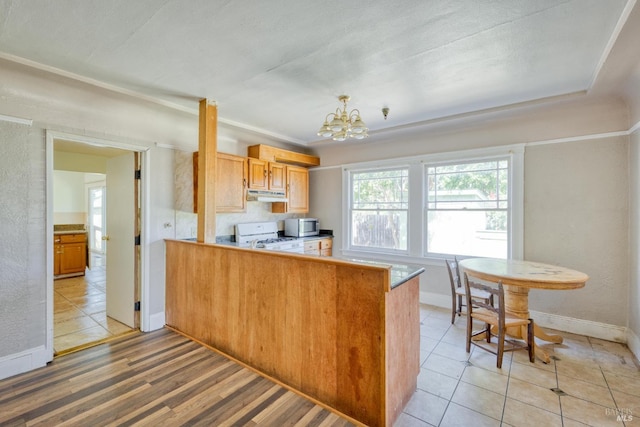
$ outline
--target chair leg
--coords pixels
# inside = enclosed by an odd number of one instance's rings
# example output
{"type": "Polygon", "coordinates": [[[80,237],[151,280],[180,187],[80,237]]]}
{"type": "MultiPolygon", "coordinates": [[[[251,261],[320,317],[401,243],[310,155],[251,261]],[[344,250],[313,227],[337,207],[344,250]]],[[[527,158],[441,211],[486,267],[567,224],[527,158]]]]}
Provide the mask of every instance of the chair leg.
{"type": "Polygon", "coordinates": [[[456,314],[458,311],[458,304],[457,306],[458,299],[456,294],[453,289],[453,287],[451,287],[451,322],[452,326],[453,324],[456,320],[456,314]]]}
{"type": "Polygon", "coordinates": [[[468,314],[466,321],[467,325],[466,332],[466,353],[470,353],[471,340],[472,334],[472,328],[473,326],[472,321],[472,317],[468,314]]]}
{"type": "Polygon", "coordinates": [[[492,334],[491,333],[491,325],[487,323],[486,325],[485,323],[485,331],[486,339],[487,343],[490,343],[492,334]]]}
{"type": "Polygon", "coordinates": [[[461,314],[463,302],[462,301],[462,296],[458,295],[458,298],[457,313],[459,317],[461,314]]]}
{"type": "Polygon", "coordinates": [[[456,301],[456,296],[454,293],[452,296],[452,309],[451,324],[454,324],[455,320],[456,310],[457,312],[456,301]]]}
{"type": "Polygon", "coordinates": [[[497,361],[497,368],[500,369],[502,364],[504,352],[505,336],[505,332],[507,332],[503,330],[499,330],[498,333],[498,340],[497,361]]]}
{"type": "Polygon", "coordinates": [[[534,328],[534,324],[532,319],[529,319],[530,322],[527,328],[527,334],[528,350],[530,362],[535,362],[535,351],[534,328]]]}

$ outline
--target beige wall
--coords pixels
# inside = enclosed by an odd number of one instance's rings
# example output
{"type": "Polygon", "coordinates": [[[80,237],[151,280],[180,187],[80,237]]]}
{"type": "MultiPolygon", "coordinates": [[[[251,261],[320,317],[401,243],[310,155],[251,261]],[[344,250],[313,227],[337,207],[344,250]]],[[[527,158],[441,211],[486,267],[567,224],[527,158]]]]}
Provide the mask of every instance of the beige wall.
{"type": "Polygon", "coordinates": [[[635,346],[635,355],[640,354],[640,130],[631,135],[630,152],[631,173],[630,178],[630,274],[630,287],[628,297],[628,326],[633,335],[631,337],[635,346]]]}
{"type": "MultiPolygon", "coordinates": [[[[418,135],[409,135],[400,145],[393,141],[336,144],[315,147],[326,169],[311,172],[311,214],[319,217],[324,227],[332,227],[339,235],[335,244],[341,245],[342,230],[341,167],[334,167],[342,164],[520,143],[530,143],[525,150],[525,184],[524,250],[525,258],[566,266],[587,272],[591,278],[586,288],[578,291],[534,292],[530,294],[531,310],[622,327],[626,326],[628,314],[624,304],[629,289],[628,220],[628,136],[590,139],[589,135],[625,131],[629,128],[627,104],[618,98],[590,99],[584,104],[564,102],[548,107],[530,108],[493,121],[477,119],[447,127],[440,123],[418,135]],[[576,138],[574,142],[563,142],[562,138],[576,138]],[[537,141],[553,142],[538,145],[537,141]]],[[[446,304],[449,294],[448,277],[443,263],[425,260],[426,274],[421,277],[421,292],[439,295],[446,304]]]]}
{"type": "MultiPolygon", "coordinates": [[[[45,225],[46,213],[44,131],[23,125],[0,121],[0,206],[0,235],[4,241],[0,248],[0,330],[0,359],[32,349],[33,357],[45,361],[44,344],[47,336],[45,313],[46,289],[45,285],[46,273],[45,225]]],[[[0,378],[4,377],[3,367],[0,367],[0,378]]]]}
{"type": "Polygon", "coordinates": [[[531,291],[530,304],[533,310],[626,327],[626,295],[628,291],[628,217],[628,137],[603,139],[526,147],[525,153],[524,258],[575,269],[586,273],[591,277],[584,289],[569,291],[531,291]]]}

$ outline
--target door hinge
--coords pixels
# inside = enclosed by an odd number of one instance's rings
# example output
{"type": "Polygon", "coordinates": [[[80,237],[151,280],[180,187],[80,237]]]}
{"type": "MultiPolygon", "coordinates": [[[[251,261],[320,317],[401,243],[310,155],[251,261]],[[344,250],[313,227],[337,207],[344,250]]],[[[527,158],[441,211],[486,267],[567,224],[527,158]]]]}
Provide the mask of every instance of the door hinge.
{"type": "Polygon", "coordinates": [[[135,246],[140,246],[141,242],[141,238],[140,235],[136,235],[138,236],[135,236],[134,242],[135,246]]]}
{"type": "Polygon", "coordinates": [[[140,301],[138,301],[134,303],[134,311],[140,311],[141,308],[140,301]]]}
{"type": "Polygon", "coordinates": [[[134,175],[134,179],[139,180],[141,179],[141,170],[137,169],[139,170],[135,170],[134,175]]]}

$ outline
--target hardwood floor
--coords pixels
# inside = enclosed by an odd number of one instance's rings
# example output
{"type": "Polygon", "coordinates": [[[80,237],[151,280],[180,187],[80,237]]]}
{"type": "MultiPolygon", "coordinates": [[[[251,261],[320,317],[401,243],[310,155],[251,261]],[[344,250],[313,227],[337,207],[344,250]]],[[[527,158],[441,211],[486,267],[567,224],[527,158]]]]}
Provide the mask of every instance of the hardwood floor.
{"type": "Polygon", "coordinates": [[[154,425],[173,426],[183,425],[226,426],[342,426],[353,425],[349,421],[179,334],[166,328],[149,334],[135,333],[83,351],[56,358],[49,366],[0,381],[0,426],[39,425],[47,426],[56,425],[100,426],[105,425],[154,425]]]}
{"type": "Polygon", "coordinates": [[[106,315],[106,285],[105,256],[91,253],[91,269],[86,269],[86,275],[64,279],[54,280],[54,350],[56,355],[84,348],[134,330],[106,315]]]}

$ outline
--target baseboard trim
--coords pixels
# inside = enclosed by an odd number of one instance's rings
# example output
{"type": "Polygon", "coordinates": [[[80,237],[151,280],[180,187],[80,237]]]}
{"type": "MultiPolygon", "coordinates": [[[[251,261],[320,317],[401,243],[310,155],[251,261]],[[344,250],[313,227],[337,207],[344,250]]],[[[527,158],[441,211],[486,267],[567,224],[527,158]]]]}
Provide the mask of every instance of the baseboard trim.
{"type": "Polygon", "coordinates": [[[431,305],[443,308],[451,309],[452,300],[450,295],[438,294],[429,292],[425,292],[421,291],[419,295],[419,299],[420,303],[424,304],[431,305]]]}
{"type": "Polygon", "coordinates": [[[530,310],[531,316],[539,326],[591,337],[596,338],[623,343],[627,343],[627,328],[625,327],[597,322],[552,314],[530,310]]]}
{"type": "MultiPolygon", "coordinates": [[[[640,349],[640,341],[637,336],[625,327],[596,322],[536,311],[530,311],[531,316],[539,326],[601,339],[623,343],[627,343],[632,352],[637,356],[640,349]],[[630,342],[630,338],[635,339],[635,343],[630,342]],[[633,344],[636,348],[631,348],[633,344]]],[[[451,299],[450,295],[438,294],[427,292],[420,292],[420,303],[451,309],[451,299]]]]}
{"type": "Polygon", "coordinates": [[[627,328],[627,345],[630,350],[635,356],[637,360],[640,360],[640,339],[631,328],[627,328]]]}
{"type": "Polygon", "coordinates": [[[149,317],[150,321],[149,330],[143,332],[149,332],[160,329],[164,327],[166,322],[165,313],[166,312],[162,312],[158,313],[152,314],[149,317]]]}
{"type": "Polygon", "coordinates": [[[0,380],[22,373],[45,366],[50,358],[48,357],[49,353],[44,345],[35,348],[29,349],[22,352],[13,354],[0,358],[0,380]]]}

